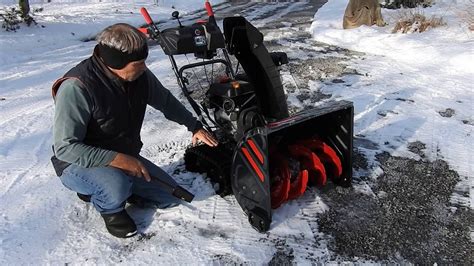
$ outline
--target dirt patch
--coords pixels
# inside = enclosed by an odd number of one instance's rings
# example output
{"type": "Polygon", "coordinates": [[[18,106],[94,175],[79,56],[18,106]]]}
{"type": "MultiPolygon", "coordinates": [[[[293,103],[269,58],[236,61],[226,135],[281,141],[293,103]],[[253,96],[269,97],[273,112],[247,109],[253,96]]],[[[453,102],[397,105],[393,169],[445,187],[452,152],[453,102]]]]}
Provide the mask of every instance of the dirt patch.
{"type": "Polygon", "coordinates": [[[455,113],[455,110],[450,108],[447,108],[447,109],[443,111],[439,111],[438,113],[443,117],[447,117],[448,118],[452,117],[455,113]]]}
{"type": "Polygon", "coordinates": [[[212,265],[248,265],[248,263],[244,263],[241,259],[231,254],[230,254],[226,253],[228,254],[217,254],[212,256],[212,265]]]}
{"type": "Polygon", "coordinates": [[[367,159],[358,149],[354,148],[353,151],[353,165],[352,165],[354,170],[368,170],[368,161],[367,159]]]}
{"type": "Polygon", "coordinates": [[[287,253],[284,251],[277,251],[274,255],[271,260],[271,261],[267,264],[271,266],[276,265],[280,266],[281,265],[293,265],[292,260],[293,262],[294,257],[291,253],[291,255],[287,253]]]}
{"type": "Polygon", "coordinates": [[[294,256],[293,252],[294,253],[293,249],[289,248],[287,245],[285,240],[281,239],[280,239],[276,241],[275,246],[277,250],[268,264],[268,265],[272,266],[277,265],[285,265],[285,266],[289,265],[293,265],[294,256]]]}
{"type": "Polygon", "coordinates": [[[474,125],[474,121],[472,120],[462,120],[462,123],[468,125],[474,125]]]}
{"type": "Polygon", "coordinates": [[[198,228],[198,234],[206,238],[213,238],[217,237],[225,239],[229,239],[229,237],[226,232],[221,229],[221,228],[214,226],[210,226],[210,228],[198,228]]]}
{"type": "MultiPolygon", "coordinates": [[[[446,264],[465,264],[470,265],[474,264],[473,244],[470,239],[470,224],[474,224],[474,213],[470,209],[452,206],[449,202],[450,197],[453,193],[455,185],[460,179],[457,173],[451,170],[446,162],[441,160],[431,161],[418,161],[411,159],[391,156],[387,153],[383,153],[376,156],[384,172],[378,177],[372,189],[376,196],[361,194],[352,189],[324,191],[323,197],[330,210],[321,215],[319,225],[322,232],[331,235],[330,249],[338,255],[340,259],[349,260],[357,258],[388,262],[427,264],[439,263],[446,264]]],[[[417,142],[411,145],[411,151],[422,153],[424,144],[417,142]]]]}
{"type": "Polygon", "coordinates": [[[410,151],[413,153],[418,155],[422,158],[426,157],[425,156],[424,151],[426,149],[426,145],[423,143],[419,141],[415,141],[417,142],[413,142],[409,143],[407,147],[409,151],[410,151]]]}

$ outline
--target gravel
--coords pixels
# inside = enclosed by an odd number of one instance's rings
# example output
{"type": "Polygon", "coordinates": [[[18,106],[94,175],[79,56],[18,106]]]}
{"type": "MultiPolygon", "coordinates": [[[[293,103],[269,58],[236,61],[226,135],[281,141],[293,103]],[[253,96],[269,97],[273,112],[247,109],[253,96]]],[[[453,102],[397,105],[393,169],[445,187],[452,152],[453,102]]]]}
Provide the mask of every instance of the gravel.
{"type": "MultiPolygon", "coordinates": [[[[418,264],[463,264],[470,265],[474,264],[473,244],[469,238],[470,230],[469,225],[474,224],[474,213],[469,208],[452,206],[449,200],[459,179],[458,174],[450,169],[446,162],[440,160],[430,161],[426,160],[418,161],[411,159],[393,156],[385,152],[379,154],[377,158],[383,171],[372,188],[375,196],[361,194],[352,189],[343,190],[337,189],[325,189],[323,196],[326,203],[330,206],[330,210],[320,216],[319,226],[321,231],[332,236],[330,247],[341,260],[352,260],[356,258],[363,258],[367,260],[403,263],[408,262],[418,264]]],[[[424,147],[423,143],[418,142],[411,145],[413,147],[424,147]]]]}

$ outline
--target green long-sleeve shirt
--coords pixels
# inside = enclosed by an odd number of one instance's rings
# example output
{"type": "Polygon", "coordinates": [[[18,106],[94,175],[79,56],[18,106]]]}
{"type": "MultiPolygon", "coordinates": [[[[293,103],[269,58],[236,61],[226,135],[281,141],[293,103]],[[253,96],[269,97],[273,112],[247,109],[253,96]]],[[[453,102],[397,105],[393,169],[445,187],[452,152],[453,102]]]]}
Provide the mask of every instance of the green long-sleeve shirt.
{"type": "MultiPolygon", "coordinates": [[[[54,147],[56,156],[59,160],[79,165],[83,167],[99,167],[108,165],[115,157],[117,152],[83,144],[86,135],[88,124],[92,114],[92,101],[86,91],[82,88],[83,84],[76,79],[66,79],[60,86],[55,98],[55,110],[53,134],[54,147]]],[[[167,119],[171,120],[187,127],[189,131],[193,131],[198,127],[199,123],[196,119],[158,80],[148,69],[146,74],[148,77],[150,86],[147,103],[154,108],[162,112],[167,119]]]]}

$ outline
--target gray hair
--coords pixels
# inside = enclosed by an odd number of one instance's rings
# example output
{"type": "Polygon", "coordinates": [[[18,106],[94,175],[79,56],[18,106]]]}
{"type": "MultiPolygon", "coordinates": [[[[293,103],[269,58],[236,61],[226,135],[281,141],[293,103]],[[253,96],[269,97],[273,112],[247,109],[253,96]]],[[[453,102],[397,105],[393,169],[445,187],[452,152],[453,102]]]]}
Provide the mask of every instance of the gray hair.
{"type": "Polygon", "coordinates": [[[117,23],[106,28],[101,32],[97,35],[96,39],[99,44],[107,45],[108,46],[127,53],[132,53],[138,51],[143,48],[143,46],[147,44],[147,40],[144,34],[134,27],[128,24],[122,23],[117,23]]]}

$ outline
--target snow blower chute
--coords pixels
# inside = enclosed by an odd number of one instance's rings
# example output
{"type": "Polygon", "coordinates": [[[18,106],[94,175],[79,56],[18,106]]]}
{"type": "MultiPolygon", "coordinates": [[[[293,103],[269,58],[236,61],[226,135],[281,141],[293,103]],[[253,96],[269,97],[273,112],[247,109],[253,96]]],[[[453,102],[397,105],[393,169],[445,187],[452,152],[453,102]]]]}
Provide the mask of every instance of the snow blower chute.
{"type": "MultiPolygon", "coordinates": [[[[247,216],[251,225],[261,233],[269,230],[272,219],[272,210],[290,200],[296,199],[303,194],[308,186],[324,186],[329,180],[338,185],[350,187],[352,175],[353,104],[346,101],[334,102],[302,111],[290,116],[278,67],[289,62],[286,54],[281,52],[269,53],[263,43],[263,34],[243,17],[228,17],[223,20],[223,35],[217,24],[210,3],[206,0],[206,8],[210,19],[183,27],[179,21],[179,13],[175,11],[172,16],[178,20],[180,26],[160,31],[143,7],[141,11],[148,25],[143,31],[152,39],[157,40],[164,52],[169,58],[181,89],[206,129],[213,133],[219,141],[219,145],[214,148],[204,145],[189,147],[185,153],[185,163],[187,170],[206,174],[215,185],[216,191],[219,195],[223,196],[233,193],[247,216]],[[198,98],[192,96],[197,93],[188,89],[189,79],[183,73],[187,70],[204,67],[203,75],[210,81],[198,98]],[[200,61],[186,64],[179,69],[175,60],[175,55],[183,55],[193,53],[200,61]],[[206,67],[220,65],[224,70],[224,76],[208,78],[206,67]],[[238,73],[239,65],[245,73],[238,73]],[[231,64],[237,60],[237,67],[231,64]]],[[[194,71],[194,75],[201,76],[194,71]]]]}

